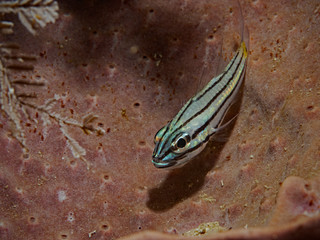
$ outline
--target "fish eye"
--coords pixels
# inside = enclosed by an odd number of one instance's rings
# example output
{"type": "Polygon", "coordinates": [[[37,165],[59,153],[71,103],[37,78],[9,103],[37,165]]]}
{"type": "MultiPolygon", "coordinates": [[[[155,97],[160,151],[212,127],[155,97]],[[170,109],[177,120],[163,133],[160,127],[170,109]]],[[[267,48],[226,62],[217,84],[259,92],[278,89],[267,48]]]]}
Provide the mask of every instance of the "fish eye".
{"type": "Polygon", "coordinates": [[[190,136],[186,133],[183,133],[180,135],[173,141],[172,146],[172,150],[175,151],[180,151],[178,150],[182,149],[187,146],[187,145],[190,141],[191,140],[190,136]]]}
{"type": "Polygon", "coordinates": [[[177,147],[180,148],[181,148],[185,147],[187,143],[185,139],[183,138],[179,138],[181,139],[178,139],[177,143],[177,147]]]}

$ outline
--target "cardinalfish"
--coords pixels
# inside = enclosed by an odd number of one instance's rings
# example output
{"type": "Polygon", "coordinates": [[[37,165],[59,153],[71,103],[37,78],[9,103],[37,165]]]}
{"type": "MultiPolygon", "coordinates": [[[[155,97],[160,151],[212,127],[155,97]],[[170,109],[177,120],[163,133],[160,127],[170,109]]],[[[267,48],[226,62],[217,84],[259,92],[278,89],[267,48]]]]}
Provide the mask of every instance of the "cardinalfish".
{"type": "Polygon", "coordinates": [[[157,132],[154,138],[155,147],[152,157],[153,164],[158,168],[172,168],[186,164],[190,160],[202,151],[210,138],[226,126],[230,121],[223,125],[223,121],[230,107],[235,101],[245,75],[246,65],[248,55],[246,45],[243,39],[244,26],[241,8],[240,9],[242,23],[241,38],[241,44],[235,55],[221,74],[215,77],[199,92],[188,101],[171,121],[157,132]]]}

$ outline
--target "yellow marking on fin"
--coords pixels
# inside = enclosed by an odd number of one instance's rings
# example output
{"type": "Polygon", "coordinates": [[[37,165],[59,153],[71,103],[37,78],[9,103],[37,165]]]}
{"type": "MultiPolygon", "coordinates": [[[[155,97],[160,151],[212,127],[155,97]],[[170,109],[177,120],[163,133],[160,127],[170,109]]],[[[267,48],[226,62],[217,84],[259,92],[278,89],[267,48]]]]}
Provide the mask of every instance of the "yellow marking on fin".
{"type": "Polygon", "coordinates": [[[241,43],[241,48],[242,48],[244,53],[244,57],[247,58],[247,54],[248,56],[246,45],[244,41],[241,43]]]}

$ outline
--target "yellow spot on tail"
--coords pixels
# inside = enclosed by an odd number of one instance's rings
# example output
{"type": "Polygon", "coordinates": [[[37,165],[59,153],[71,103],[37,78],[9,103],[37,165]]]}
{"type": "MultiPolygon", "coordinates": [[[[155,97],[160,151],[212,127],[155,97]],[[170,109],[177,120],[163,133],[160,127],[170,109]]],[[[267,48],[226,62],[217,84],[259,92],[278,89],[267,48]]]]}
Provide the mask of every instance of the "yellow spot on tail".
{"type": "Polygon", "coordinates": [[[247,58],[247,54],[248,56],[246,45],[244,41],[241,43],[241,47],[243,50],[244,54],[244,58],[247,58]]]}

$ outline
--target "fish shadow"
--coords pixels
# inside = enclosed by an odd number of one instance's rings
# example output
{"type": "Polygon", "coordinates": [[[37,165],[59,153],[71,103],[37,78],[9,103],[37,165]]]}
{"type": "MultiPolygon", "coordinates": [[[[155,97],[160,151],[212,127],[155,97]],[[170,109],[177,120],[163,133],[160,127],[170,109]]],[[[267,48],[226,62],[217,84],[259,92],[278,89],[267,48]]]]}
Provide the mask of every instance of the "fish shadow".
{"type": "Polygon", "coordinates": [[[205,150],[201,153],[189,163],[185,165],[180,168],[171,170],[166,177],[166,179],[158,186],[154,188],[149,190],[149,199],[147,202],[147,207],[151,210],[157,212],[161,212],[166,211],[172,208],[177,204],[185,200],[199,191],[204,184],[205,177],[208,172],[214,167],[217,158],[222,149],[223,144],[219,143],[215,150],[209,152],[205,150]]]}

